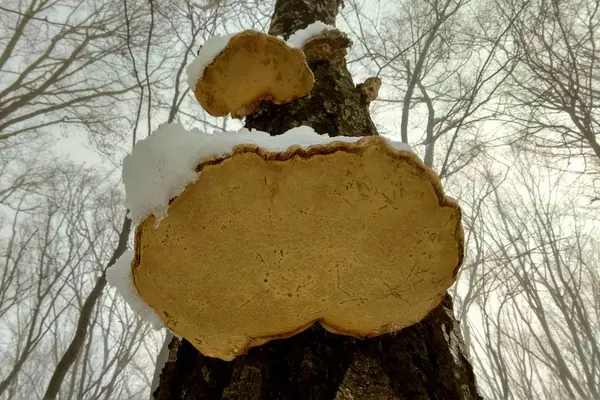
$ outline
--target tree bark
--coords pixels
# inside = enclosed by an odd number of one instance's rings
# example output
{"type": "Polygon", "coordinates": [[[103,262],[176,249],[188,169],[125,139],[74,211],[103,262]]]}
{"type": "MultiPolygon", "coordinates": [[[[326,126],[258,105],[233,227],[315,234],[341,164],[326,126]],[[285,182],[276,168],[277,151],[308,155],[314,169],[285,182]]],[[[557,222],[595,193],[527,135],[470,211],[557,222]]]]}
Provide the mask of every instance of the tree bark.
{"type": "MultiPolygon", "coordinates": [[[[442,303],[420,323],[395,333],[364,340],[329,333],[317,325],[289,339],[272,341],[256,348],[230,362],[203,356],[187,341],[174,338],[170,346],[170,355],[162,371],[159,388],[154,392],[155,399],[208,400],[322,400],[481,399],[477,392],[474,374],[463,344],[459,326],[454,317],[451,297],[447,294],[442,303]]],[[[299,125],[309,125],[322,134],[353,136],[373,135],[377,133],[368,111],[368,103],[359,88],[355,87],[343,57],[333,57],[329,60],[308,61],[316,80],[314,89],[309,96],[289,104],[275,105],[263,103],[259,111],[247,117],[245,126],[269,132],[275,136],[299,125]]],[[[277,0],[269,34],[287,36],[317,20],[333,26],[341,0],[277,0]]]]}

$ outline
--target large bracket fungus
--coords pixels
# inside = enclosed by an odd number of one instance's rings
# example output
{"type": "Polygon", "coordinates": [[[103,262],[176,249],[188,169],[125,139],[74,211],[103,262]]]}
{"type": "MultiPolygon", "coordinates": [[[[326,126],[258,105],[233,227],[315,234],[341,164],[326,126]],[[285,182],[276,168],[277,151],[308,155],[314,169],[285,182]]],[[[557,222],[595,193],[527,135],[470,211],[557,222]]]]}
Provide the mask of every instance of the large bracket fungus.
{"type": "Polygon", "coordinates": [[[299,49],[291,47],[279,38],[252,30],[247,30],[231,37],[223,50],[204,69],[193,87],[196,98],[205,110],[213,116],[225,116],[229,114],[235,118],[241,118],[255,111],[261,100],[267,100],[279,104],[290,102],[309,93],[314,84],[314,77],[307,63],[303,52],[299,49]]]}
{"type": "Polygon", "coordinates": [[[454,201],[444,195],[438,177],[411,152],[395,150],[382,137],[365,137],[356,142],[336,142],[304,148],[297,146],[282,152],[272,152],[253,145],[238,145],[229,156],[206,158],[197,167],[198,179],[171,201],[167,217],[156,227],[154,216],[147,217],[136,230],[133,279],[141,297],[156,311],[170,329],[185,338],[205,355],[230,360],[269,340],[290,337],[318,322],[330,332],[364,338],[391,332],[417,323],[439,304],[448,287],[454,282],[463,258],[463,235],[460,209],[454,201]]]}

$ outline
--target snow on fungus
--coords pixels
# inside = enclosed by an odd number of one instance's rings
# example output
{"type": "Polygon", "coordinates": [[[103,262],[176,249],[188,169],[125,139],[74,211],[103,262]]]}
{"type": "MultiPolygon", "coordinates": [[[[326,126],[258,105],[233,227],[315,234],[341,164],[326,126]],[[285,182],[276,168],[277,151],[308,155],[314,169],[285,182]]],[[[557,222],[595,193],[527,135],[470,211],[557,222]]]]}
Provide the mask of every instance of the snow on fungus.
{"type": "Polygon", "coordinates": [[[337,29],[334,26],[328,25],[320,21],[316,21],[306,27],[295,32],[288,38],[287,43],[288,45],[299,48],[302,48],[305,42],[311,38],[320,34],[325,31],[329,30],[333,30],[337,29]]]}
{"type": "MultiPolygon", "coordinates": [[[[197,166],[198,178],[170,203],[168,217],[155,229],[155,217],[150,217],[137,227],[135,235],[135,256],[132,266],[135,285],[143,298],[158,314],[170,329],[185,338],[205,355],[230,360],[267,341],[293,336],[316,322],[331,332],[362,338],[388,333],[417,323],[439,304],[445,292],[453,283],[463,259],[464,243],[460,209],[455,201],[444,195],[439,178],[411,152],[394,148],[388,139],[375,136],[354,140],[322,142],[309,147],[293,146],[284,151],[282,146],[261,147],[254,144],[236,146],[230,156],[203,158],[197,166]]],[[[302,127],[287,134],[305,140],[309,128],[302,127]]],[[[264,137],[265,141],[282,139],[264,137]]]]}
{"type": "Polygon", "coordinates": [[[166,123],[161,125],[146,138],[137,142],[131,154],[124,158],[122,177],[125,187],[127,209],[135,226],[152,214],[158,224],[167,215],[169,201],[183,192],[188,185],[196,180],[198,176],[195,170],[200,160],[212,157],[223,157],[232,154],[236,145],[251,144],[273,151],[286,151],[290,146],[298,145],[304,148],[316,144],[326,144],[335,141],[351,142],[358,141],[361,137],[332,137],[317,134],[312,128],[305,126],[294,128],[281,135],[273,137],[265,132],[243,128],[236,132],[223,132],[212,134],[202,132],[197,129],[187,130],[179,123],[166,123]]]}
{"type": "Polygon", "coordinates": [[[165,326],[154,310],[140,297],[132,278],[132,274],[131,263],[135,254],[131,251],[126,251],[113,265],[106,270],[106,278],[108,283],[115,288],[118,293],[122,296],[131,309],[143,319],[149,322],[155,330],[160,330],[165,326]]]}
{"type": "Polygon", "coordinates": [[[192,85],[196,98],[203,108],[212,116],[225,116],[229,114],[235,118],[241,118],[255,111],[261,100],[267,100],[279,104],[288,103],[309,93],[314,85],[314,77],[301,50],[289,46],[282,40],[270,35],[251,30],[247,30],[231,37],[227,45],[204,70],[204,74],[192,85]]]}
{"type": "Polygon", "coordinates": [[[217,35],[208,39],[200,49],[197,56],[187,68],[186,70],[187,76],[187,81],[191,89],[194,90],[197,81],[201,79],[204,73],[205,67],[213,62],[215,58],[226,48],[231,36],[231,35],[217,35]]]}
{"type": "Polygon", "coordinates": [[[129,216],[136,225],[149,215],[154,214],[159,221],[166,216],[168,204],[170,199],[183,191],[187,185],[197,179],[194,169],[202,155],[199,151],[201,144],[197,131],[188,131],[179,123],[172,124],[162,124],[148,137],[136,143],[131,154],[124,158],[122,177],[126,192],[126,206],[129,211],[129,216]]]}
{"type": "MultiPolygon", "coordinates": [[[[400,151],[406,151],[414,153],[414,151],[411,147],[411,146],[400,141],[396,141],[388,137],[382,136],[380,137],[383,138],[388,141],[389,145],[393,148],[400,151]]],[[[416,157],[416,152],[415,155],[416,157]]]]}

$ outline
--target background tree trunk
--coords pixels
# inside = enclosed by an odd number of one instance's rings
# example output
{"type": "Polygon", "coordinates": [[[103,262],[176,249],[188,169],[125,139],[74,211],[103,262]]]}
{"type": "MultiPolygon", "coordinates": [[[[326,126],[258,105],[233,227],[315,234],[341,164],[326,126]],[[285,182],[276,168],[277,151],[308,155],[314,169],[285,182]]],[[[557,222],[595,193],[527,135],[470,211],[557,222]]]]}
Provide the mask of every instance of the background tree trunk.
{"type": "MultiPolygon", "coordinates": [[[[420,323],[395,333],[363,341],[349,337],[331,334],[317,325],[289,339],[272,341],[262,346],[251,349],[247,354],[229,362],[202,356],[190,343],[173,338],[170,348],[170,354],[161,375],[160,385],[154,394],[156,399],[208,400],[219,399],[261,400],[266,399],[332,400],[453,399],[481,399],[477,392],[474,375],[463,344],[458,322],[454,318],[452,300],[447,294],[441,304],[420,323]]],[[[320,134],[358,136],[378,134],[368,113],[368,104],[353,83],[343,58],[329,61],[309,62],[317,83],[309,96],[291,104],[279,105],[264,104],[260,110],[246,119],[246,126],[270,132],[275,135],[300,125],[310,125],[320,134]]],[[[286,36],[317,20],[333,26],[341,0],[277,0],[269,34],[286,36]]]]}

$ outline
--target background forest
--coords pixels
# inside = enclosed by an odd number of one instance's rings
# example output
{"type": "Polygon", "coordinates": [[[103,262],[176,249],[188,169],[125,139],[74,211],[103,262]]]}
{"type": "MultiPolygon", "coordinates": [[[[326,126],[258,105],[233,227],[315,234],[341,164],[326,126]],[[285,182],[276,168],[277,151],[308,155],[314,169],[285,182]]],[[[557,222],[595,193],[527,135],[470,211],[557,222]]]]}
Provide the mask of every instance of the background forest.
{"type": "MultiPolygon", "coordinates": [[[[384,83],[371,111],[380,133],[407,141],[440,175],[448,194],[459,199],[463,212],[468,252],[457,284],[452,288],[457,314],[482,393],[489,399],[600,399],[600,88],[600,0],[346,0],[337,23],[354,41],[347,62],[357,84],[374,75],[384,83]]],[[[267,31],[274,0],[3,0],[0,4],[0,361],[0,399],[37,399],[54,392],[59,399],[148,399],[157,356],[165,336],[137,318],[106,283],[104,271],[132,244],[120,176],[121,161],[137,140],[145,137],[162,122],[175,121],[210,132],[237,129],[240,121],[207,116],[188,91],[185,69],[209,36],[249,29],[267,31]]]]}

